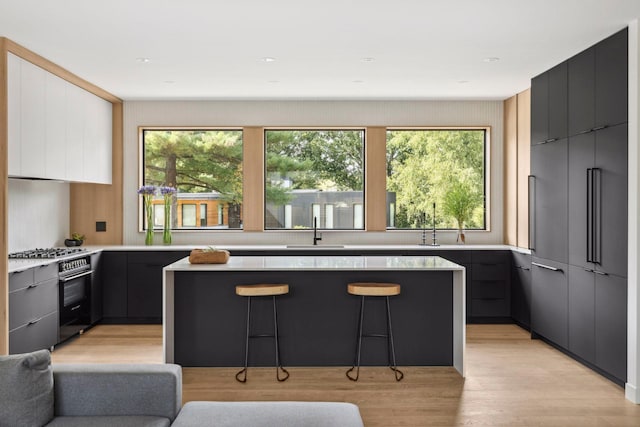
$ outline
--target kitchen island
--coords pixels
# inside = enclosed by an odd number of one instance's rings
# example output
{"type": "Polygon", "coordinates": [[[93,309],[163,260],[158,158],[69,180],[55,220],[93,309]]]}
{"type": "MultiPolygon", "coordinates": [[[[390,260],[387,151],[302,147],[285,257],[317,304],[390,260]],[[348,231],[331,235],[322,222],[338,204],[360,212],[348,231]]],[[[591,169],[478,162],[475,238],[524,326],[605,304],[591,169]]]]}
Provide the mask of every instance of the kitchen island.
{"type": "MultiPolygon", "coordinates": [[[[353,362],[359,303],[360,299],[347,293],[347,282],[398,282],[402,288],[401,295],[391,298],[393,329],[398,364],[402,366],[454,366],[464,377],[465,327],[465,268],[438,256],[314,256],[296,257],[262,256],[232,256],[227,264],[190,264],[186,257],[163,268],[163,344],[165,361],[186,366],[240,366],[243,360],[246,311],[246,300],[234,293],[237,284],[272,283],[288,283],[290,288],[289,294],[278,297],[278,316],[281,355],[285,366],[350,366],[353,362]]],[[[387,365],[385,340],[367,339],[363,346],[362,365],[387,365]]],[[[273,340],[252,340],[250,366],[273,366],[273,340]]],[[[384,330],[383,300],[368,299],[364,321],[376,332],[384,330]]],[[[266,324],[268,329],[252,333],[270,333],[271,305],[254,303],[254,325],[266,324]]]]}

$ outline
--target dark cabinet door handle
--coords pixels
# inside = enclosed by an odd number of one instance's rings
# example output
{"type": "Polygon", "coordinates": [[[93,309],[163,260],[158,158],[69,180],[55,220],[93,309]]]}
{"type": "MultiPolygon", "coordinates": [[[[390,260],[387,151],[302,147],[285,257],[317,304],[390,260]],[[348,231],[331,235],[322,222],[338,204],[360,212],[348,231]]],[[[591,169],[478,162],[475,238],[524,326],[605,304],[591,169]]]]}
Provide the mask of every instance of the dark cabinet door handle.
{"type": "Polygon", "coordinates": [[[601,221],[602,199],[601,183],[602,175],[602,170],[599,168],[593,168],[593,185],[592,183],[593,198],[593,262],[599,264],[601,263],[601,250],[602,232],[601,221]]]}
{"type": "Polygon", "coordinates": [[[535,250],[535,235],[536,229],[535,206],[535,195],[536,187],[535,176],[529,174],[528,179],[528,192],[529,212],[529,216],[528,220],[529,224],[529,245],[528,249],[535,250]]]}
{"type": "Polygon", "coordinates": [[[586,186],[587,198],[586,215],[587,219],[586,224],[586,262],[593,262],[593,246],[594,248],[593,239],[594,238],[593,225],[594,224],[593,217],[593,168],[588,168],[586,171],[586,186]]]}
{"type": "Polygon", "coordinates": [[[604,129],[608,127],[607,125],[602,125],[604,126],[600,126],[592,128],[591,131],[596,131],[604,129]]]}
{"type": "Polygon", "coordinates": [[[516,266],[517,269],[520,269],[525,271],[529,271],[530,269],[531,268],[520,266],[516,266]]]}
{"type": "Polygon", "coordinates": [[[552,271],[558,272],[562,272],[563,270],[558,268],[542,264],[534,262],[532,262],[532,265],[535,266],[552,271]]]}
{"type": "Polygon", "coordinates": [[[27,289],[33,289],[38,287],[38,284],[32,284],[28,286],[27,289]]]}
{"type": "Polygon", "coordinates": [[[596,270],[593,270],[593,272],[599,275],[606,276],[608,276],[608,273],[596,270]]]}
{"type": "Polygon", "coordinates": [[[28,326],[34,325],[34,324],[38,323],[41,319],[42,318],[38,318],[28,322],[27,325],[28,326]]]}
{"type": "Polygon", "coordinates": [[[74,311],[80,308],[81,306],[82,305],[78,305],[73,307],[69,310],[71,311],[74,311]]]}
{"type": "Polygon", "coordinates": [[[592,273],[596,272],[592,269],[584,268],[584,271],[591,273],[592,273]]]}

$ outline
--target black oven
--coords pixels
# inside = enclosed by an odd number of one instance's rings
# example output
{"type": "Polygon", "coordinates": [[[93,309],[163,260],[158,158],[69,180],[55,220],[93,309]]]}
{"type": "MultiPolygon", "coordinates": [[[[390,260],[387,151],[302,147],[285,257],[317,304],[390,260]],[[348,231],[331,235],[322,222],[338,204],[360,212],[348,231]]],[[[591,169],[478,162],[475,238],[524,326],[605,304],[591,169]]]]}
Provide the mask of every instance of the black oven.
{"type": "Polygon", "coordinates": [[[90,325],[91,321],[91,283],[93,271],[91,265],[91,259],[89,255],[84,257],[65,260],[59,262],[59,316],[60,324],[59,333],[61,342],[82,331],[90,325]]]}

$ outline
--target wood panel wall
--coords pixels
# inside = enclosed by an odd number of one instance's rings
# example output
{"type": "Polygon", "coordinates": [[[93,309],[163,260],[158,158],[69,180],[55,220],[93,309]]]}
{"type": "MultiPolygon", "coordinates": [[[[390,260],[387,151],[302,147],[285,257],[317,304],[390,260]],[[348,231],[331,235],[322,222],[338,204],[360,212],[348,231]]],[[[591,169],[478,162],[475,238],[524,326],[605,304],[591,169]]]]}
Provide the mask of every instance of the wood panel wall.
{"type": "Polygon", "coordinates": [[[260,127],[243,127],[243,231],[263,231],[264,227],[264,147],[264,128],[260,127]],[[252,165],[248,169],[246,165],[252,165]]]}
{"type": "Polygon", "coordinates": [[[365,227],[367,231],[386,231],[386,127],[369,127],[366,129],[365,160],[366,167],[365,172],[365,227]]]}
{"type": "Polygon", "coordinates": [[[529,246],[528,199],[528,176],[530,172],[530,90],[528,89],[504,101],[504,221],[504,243],[525,248],[529,246]]]}
{"type": "Polygon", "coordinates": [[[0,213],[1,217],[0,222],[0,355],[4,355],[8,354],[8,332],[9,328],[8,315],[8,199],[8,130],[7,67],[7,61],[6,38],[0,38],[0,213]]]}
{"type": "Polygon", "coordinates": [[[52,62],[6,38],[0,36],[0,212],[1,216],[0,225],[0,355],[8,354],[9,329],[8,314],[8,178],[8,142],[7,53],[10,52],[112,103],[113,107],[113,172],[111,185],[85,184],[71,184],[70,217],[71,230],[80,232],[86,235],[88,244],[122,244],[122,165],[122,135],[123,117],[122,100],[101,88],[81,78],[52,62]],[[107,218],[107,233],[95,234],[95,221],[107,218]],[[92,227],[93,233],[89,230],[89,223],[92,227]]]}

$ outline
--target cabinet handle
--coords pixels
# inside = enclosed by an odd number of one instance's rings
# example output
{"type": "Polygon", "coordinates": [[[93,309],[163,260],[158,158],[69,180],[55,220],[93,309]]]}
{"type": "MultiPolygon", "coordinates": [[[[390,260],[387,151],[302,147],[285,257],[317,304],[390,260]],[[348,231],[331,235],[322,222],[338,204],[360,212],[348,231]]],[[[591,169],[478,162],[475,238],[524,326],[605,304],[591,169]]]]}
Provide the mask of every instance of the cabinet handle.
{"type": "Polygon", "coordinates": [[[609,275],[608,273],[596,270],[593,270],[594,273],[600,275],[604,276],[608,276],[609,275]]]}
{"type": "Polygon", "coordinates": [[[38,287],[38,284],[32,284],[28,286],[27,289],[33,289],[38,287]]]}
{"type": "Polygon", "coordinates": [[[532,265],[535,266],[546,269],[551,271],[562,272],[563,270],[561,269],[534,262],[532,262],[532,265]]]}
{"type": "Polygon", "coordinates": [[[535,180],[535,176],[529,174],[528,179],[528,190],[529,212],[529,216],[528,220],[529,224],[529,250],[535,250],[535,199],[535,193],[536,189],[535,180]]]}
{"type": "Polygon", "coordinates": [[[601,184],[601,168],[594,168],[593,171],[593,245],[593,262],[599,264],[601,263],[601,239],[602,235],[601,218],[602,200],[601,193],[602,195],[601,184]]]}
{"type": "Polygon", "coordinates": [[[604,129],[608,127],[607,125],[602,125],[604,126],[600,126],[592,128],[591,131],[596,131],[604,129]]]}
{"type": "Polygon", "coordinates": [[[584,271],[591,273],[595,273],[596,272],[592,269],[584,268],[584,271]]]}
{"type": "Polygon", "coordinates": [[[42,320],[42,318],[39,318],[32,320],[27,323],[27,326],[29,326],[33,325],[37,323],[41,320],[42,320]]]}
{"type": "Polygon", "coordinates": [[[524,271],[528,271],[531,269],[526,267],[520,266],[516,266],[517,269],[526,270],[524,271]]]}
{"type": "Polygon", "coordinates": [[[82,305],[78,305],[73,307],[69,310],[71,311],[74,311],[80,308],[81,306],[82,305]]]}
{"type": "Polygon", "coordinates": [[[544,144],[556,141],[559,139],[557,138],[551,138],[544,141],[540,143],[543,144],[544,144]]]}

